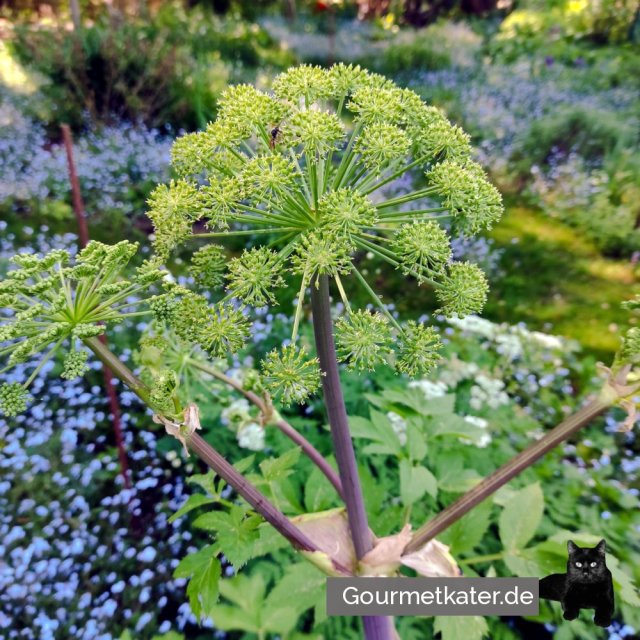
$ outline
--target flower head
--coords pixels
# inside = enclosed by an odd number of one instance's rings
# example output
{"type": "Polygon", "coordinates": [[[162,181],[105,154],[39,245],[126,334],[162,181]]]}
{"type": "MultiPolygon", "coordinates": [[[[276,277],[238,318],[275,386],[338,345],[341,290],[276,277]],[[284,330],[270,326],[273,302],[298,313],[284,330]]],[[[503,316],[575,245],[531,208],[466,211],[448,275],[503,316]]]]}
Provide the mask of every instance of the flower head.
{"type": "Polygon", "coordinates": [[[413,321],[409,321],[400,342],[399,352],[396,367],[399,372],[405,373],[411,377],[428,374],[437,364],[440,358],[439,352],[442,345],[440,338],[435,329],[413,321]]]}
{"type": "Polygon", "coordinates": [[[339,360],[348,362],[351,369],[366,370],[372,371],[379,365],[384,363],[391,352],[391,332],[387,318],[379,313],[372,313],[367,310],[358,310],[340,318],[336,323],[336,338],[339,360]]]}
{"type": "MultiPolygon", "coordinates": [[[[245,84],[228,88],[221,97],[217,119],[202,132],[178,139],[173,150],[173,163],[181,179],[153,193],[150,214],[156,230],[156,247],[164,258],[175,245],[188,240],[241,236],[252,238],[252,247],[227,262],[220,248],[205,248],[194,254],[191,270],[197,285],[211,288],[226,279],[228,295],[251,307],[276,304],[274,289],[285,285],[287,272],[300,277],[291,349],[270,356],[266,366],[282,377],[289,366],[292,377],[284,394],[290,400],[305,396],[295,385],[293,373],[301,364],[297,341],[307,288],[322,274],[333,280],[350,314],[338,323],[341,354],[354,367],[367,369],[387,360],[390,328],[382,315],[350,309],[347,283],[362,287],[382,312],[385,307],[358,269],[362,253],[369,253],[433,289],[446,315],[477,312],[485,302],[487,287],[483,274],[473,265],[452,263],[448,229],[460,227],[468,234],[490,227],[503,213],[500,196],[480,167],[471,160],[470,137],[416,93],[357,66],[339,64],[327,69],[307,64],[293,68],[275,78],[271,94],[245,84]],[[427,183],[397,197],[388,191],[410,170],[422,171],[427,183]],[[440,223],[452,217],[454,225],[440,223]]],[[[243,344],[251,309],[239,310],[174,290],[152,301],[155,315],[175,325],[180,339],[194,342],[214,356],[243,344]]],[[[402,327],[392,320],[399,350],[398,368],[409,373],[429,368],[436,359],[438,337],[421,324],[402,327]]]]}
{"type": "Polygon", "coordinates": [[[452,254],[447,234],[435,221],[423,221],[402,225],[393,239],[393,246],[403,269],[406,274],[415,276],[420,283],[426,277],[432,277],[441,273],[446,265],[450,260],[452,254]]]}
{"type": "Polygon", "coordinates": [[[261,247],[243,251],[242,257],[231,259],[228,277],[229,283],[227,289],[235,296],[247,304],[260,307],[275,303],[273,289],[284,286],[285,282],[280,273],[278,266],[279,258],[277,253],[265,247],[261,247]]]}
{"type": "Polygon", "coordinates": [[[191,275],[199,286],[209,289],[214,289],[220,286],[224,283],[224,272],[226,268],[227,262],[223,247],[214,244],[210,244],[203,247],[193,254],[189,271],[191,275]]]}
{"type": "MultiPolygon", "coordinates": [[[[76,342],[87,340],[103,333],[108,325],[118,323],[128,316],[144,313],[133,309],[144,304],[136,298],[164,275],[152,260],[145,263],[127,280],[122,273],[138,249],[138,244],[125,241],[109,246],[92,240],[73,260],[68,252],[56,250],[44,256],[21,254],[14,257],[13,261],[17,268],[10,271],[0,285],[0,298],[4,307],[12,313],[0,325],[0,353],[7,354],[9,366],[39,358],[29,379],[29,384],[38,372],[60,349],[72,347],[65,360],[61,376],[68,379],[84,374],[86,370],[86,352],[75,350],[76,342]]],[[[6,393],[12,392],[13,408],[25,404],[17,401],[18,397],[25,401],[27,396],[25,383],[25,392],[18,396],[18,387],[9,387],[6,393]]]]}
{"type": "Polygon", "coordinates": [[[265,385],[269,391],[285,405],[289,405],[294,402],[300,404],[317,391],[320,385],[320,377],[319,362],[317,358],[309,358],[305,350],[292,345],[284,346],[280,351],[276,350],[271,351],[264,360],[262,364],[265,385]]]}
{"type": "Polygon", "coordinates": [[[19,414],[25,411],[31,398],[27,391],[21,383],[5,383],[0,386],[0,412],[6,416],[11,417],[19,414]]]}
{"type": "Polygon", "coordinates": [[[480,312],[486,301],[488,289],[488,285],[485,275],[477,265],[467,262],[451,264],[440,288],[436,290],[436,296],[442,305],[441,312],[447,316],[455,314],[463,316],[480,312]]]}

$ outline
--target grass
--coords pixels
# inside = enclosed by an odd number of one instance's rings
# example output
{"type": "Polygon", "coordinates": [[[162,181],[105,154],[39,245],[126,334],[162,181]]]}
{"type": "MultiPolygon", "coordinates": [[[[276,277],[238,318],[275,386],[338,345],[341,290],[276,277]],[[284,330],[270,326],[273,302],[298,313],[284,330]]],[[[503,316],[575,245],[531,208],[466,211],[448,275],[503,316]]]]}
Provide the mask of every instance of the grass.
{"type": "Polygon", "coordinates": [[[629,314],[620,308],[620,303],[640,292],[637,269],[629,260],[617,260],[603,257],[595,246],[572,228],[535,210],[519,206],[512,206],[491,234],[499,248],[503,249],[502,265],[505,275],[500,280],[492,282],[491,292],[485,315],[491,319],[512,322],[524,321],[532,328],[578,339],[588,352],[607,360],[618,347],[620,334],[629,321],[629,314]]]}

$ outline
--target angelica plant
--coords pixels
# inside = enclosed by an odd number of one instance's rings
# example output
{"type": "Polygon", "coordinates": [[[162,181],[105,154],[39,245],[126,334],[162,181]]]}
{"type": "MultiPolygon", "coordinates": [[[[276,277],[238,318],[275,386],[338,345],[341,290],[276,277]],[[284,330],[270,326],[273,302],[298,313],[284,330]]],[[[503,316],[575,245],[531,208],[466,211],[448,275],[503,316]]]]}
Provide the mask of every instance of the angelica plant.
{"type": "MultiPolygon", "coordinates": [[[[12,416],[26,407],[29,385],[46,361],[65,348],[64,378],[83,373],[87,347],[152,409],[155,421],[211,467],[222,480],[209,493],[224,509],[210,517],[217,542],[196,557],[206,568],[196,572],[193,557],[178,569],[183,577],[192,577],[188,592],[195,615],[212,611],[220,569],[216,555],[223,553],[239,567],[250,557],[262,517],[325,573],[342,575],[392,573],[401,565],[425,567],[426,546],[435,535],[614,402],[629,403],[637,387],[632,370],[638,363],[640,339],[630,330],[601,395],[412,535],[407,528],[380,544],[369,528],[340,380],[339,362],[361,373],[385,366],[410,377],[426,374],[438,364],[441,343],[437,329],[422,322],[397,320],[358,266],[361,254],[371,253],[410,279],[414,287],[430,287],[445,317],[480,313],[489,292],[485,276],[475,264],[453,261],[450,243],[452,229],[471,235],[491,227],[502,215],[501,196],[472,157],[469,137],[415,93],[358,67],[337,65],[327,69],[299,66],[277,77],[269,94],[246,85],[229,88],[221,98],[217,119],[202,132],[185,135],[174,143],[171,159],[177,178],[153,191],[148,202],[156,257],[127,277],[124,271],[137,246],[127,242],[111,247],[92,242],[74,261],[63,251],[42,257],[21,255],[0,288],[0,301],[10,312],[0,330],[0,356],[8,357],[8,367],[39,356],[29,380],[0,386],[0,410],[12,416]],[[331,519],[351,541],[354,557],[335,556],[332,545],[316,538],[307,524],[292,521],[198,433],[201,416],[191,388],[195,376],[228,384],[255,406],[260,416],[251,428],[278,427],[325,474],[346,506],[346,518],[331,519]],[[238,383],[223,372],[228,357],[241,351],[249,336],[255,307],[276,306],[279,289],[292,288],[298,294],[289,342],[267,354],[249,380],[238,383]],[[338,472],[276,411],[276,406],[303,403],[322,388],[338,472]],[[95,337],[121,318],[140,315],[151,319],[152,333],[142,340],[138,361],[144,370],[139,378],[95,337]],[[190,268],[194,288],[178,285],[161,266],[176,248],[193,251],[190,268]],[[387,188],[410,171],[416,184],[409,193],[389,197],[387,188]],[[300,331],[310,304],[316,353],[304,345],[300,331]],[[359,308],[347,295],[346,282],[364,292],[372,308],[359,308]],[[225,240],[241,237],[251,244],[238,256],[226,251],[225,240]],[[220,495],[226,481],[249,506],[230,503],[220,495]],[[334,323],[331,294],[345,309],[334,323]]],[[[390,640],[394,632],[389,618],[364,618],[366,639],[390,640]]],[[[295,463],[295,451],[285,459],[261,467],[264,476],[295,463]]]]}

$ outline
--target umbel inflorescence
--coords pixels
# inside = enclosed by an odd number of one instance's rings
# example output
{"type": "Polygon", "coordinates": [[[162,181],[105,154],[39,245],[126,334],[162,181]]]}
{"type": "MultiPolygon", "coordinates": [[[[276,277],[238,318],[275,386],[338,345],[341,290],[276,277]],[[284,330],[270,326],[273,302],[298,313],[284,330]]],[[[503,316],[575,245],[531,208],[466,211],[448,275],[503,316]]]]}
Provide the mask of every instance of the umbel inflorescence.
{"type": "Polygon", "coordinates": [[[247,235],[261,243],[229,261],[220,245],[207,245],[192,255],[192,275],[205,288],[226,288],[226,297],[252,307],[274,304],[276,290],[293,281],[299,293],[291,345],[268,356],[263,369],[267,379],[288,400],[301,401],[318,386],[317,368],[296,345],[305,292],[318,275],[329,275],[347,310],[337,324],[338,355],[353,368],[367,370],[386,362],[411,375],[427,372],[437,360],[439,337],[432,328],[412,322],[404,328],[390,315],[357,266],[356,256],[371,252],[423,285],[432,286],[444,315],[464,315],[480,311],[486,299],[487,281],[477,265],[452,260],[448,231],[442,222],[452,223],[470,234],[490,227],[502,214],[501,196],[472,158],[468,135],[445,119],[439,110],[424,103],[417,94],[358,67],[339,64],[327,70],[310,66],[298,66],[275,78],[272,93],[262,92],[247,84],[229,88],[221,98],[218,118],[203,132],[183,136],[173,145],[172,160],[178,179],[157,188],[149,198],[149,216],[155,225],[155,248],[162,257],[187,240],[247,235]],[[401,196],[385,198],[385,188],[411,170],[422,176],[421,187],[401,196]],[[352,309],[342,283],[352,277],[370,297],[375,311],[352,309]]]}
{"type": "MultiPolygon", "coordinates": [[[[277,289],[293,285],[299,293],[290,345],[269,354],[262,364],[263,384],[285,403],[302,402],[320,386],[318,363],[299,344],[298,334],[308,288],[317,285],[318,276],[329,276],[346,309],[336,325],[338,357],[356,370],[370,370],[383,363],[411,376],[427,373],[438,360],[440,340],[433,327],[414,322],[401,325],[389,312],[357,266],[362,255],[373,254],[424,286],[432,287],[444,315],[479,313],[486,299],[487,281],[476,264],[453,261],[448,234],[452,226],[470,234],[490,227],[502,214],[501,196],[472,157],[468,136],[413,92],[358,67],[339,65],[328,68],[298,66],[277,77],[269,94],[248,85],[230,87],[221,98],[218,117],[205,131],[183,136],[173,145],[172,162],[177,178],[155,189],[148,201],[157,257],[130,280],[119,274],[136,250],[129,242],[110,247],[93,242],[70,267],[68,254],[56,252],[42,258],[22,255],[0,290],[3,305],[14,313],[0,329],[0,356],[10,355],[9,366],[42,353],[44,357],[24,385],[5,385],[0,393],[0,409],[9,414],[24,408],[29,384],[41,366],[63,345],[70,350],[63,374],[69,377],[84,371],[86,357],[76,344],[105,330],[103,325],[131,314],[152,313],[158,323],[170,329],[182,343],[191,344],[211,358],[223,358],[241,349],[250,334],[250,308],[275,304],[277,289]],[[197,292],[176,285],[157,268],[176,247],[192,239],[211,241],[193,253],[190,269],[197,292]],[[345,293],[344,280],[350,279],[369,296],[374,310],[353,308],[345,293]],[[413,192],[387,197],[389,187],[409,171],[418,178],[413,192]],[[233,258],[218,241],[236,235],[248,238],[252,246],[233,258]],[[163,290],[152,295],[147,287],[158,279],[163,290]],[[132,309],[145,301],[144,309],[132,309]]],[[[176,384],[173,376],[160,374],[157,384],[158,405],[171,406],[168,388],[176,384]]]]}

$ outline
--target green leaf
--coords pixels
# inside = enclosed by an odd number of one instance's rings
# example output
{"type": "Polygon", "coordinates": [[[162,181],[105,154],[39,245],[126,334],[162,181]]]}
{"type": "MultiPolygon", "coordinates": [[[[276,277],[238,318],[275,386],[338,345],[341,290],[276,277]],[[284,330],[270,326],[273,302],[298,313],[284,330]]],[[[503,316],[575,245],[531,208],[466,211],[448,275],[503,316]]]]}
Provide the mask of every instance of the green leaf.
{"type": "Polygon", "coordinates": [[[425,493],[429,493],[434,499],[437,495],[437,481],[435,477],[426,467],[414,466],[408,460],[404,459],[399,463],[400,471],[400,494],[402,501],[405,506],[409,506],[423,497],[425,493]]]}
{"type": "Polygon", "coordinates": [[[187,593],[192,611],[198,619],[201,614],[210,615],[210,611],[217,601],[219,593],[218,589],[221,572],[221,567],[217,557],[217,551],[214,545],[210,545],[183,558],[174,571],[174,578],[191,578],[187,587],[187,593]]]}
{"type": "Polygon", "coordinates": [[[505,548],[510,551],[516,549],[524,548],[534,535],[541,521],[544,510],[544,496],[538,483],[534,483],[516,493],[506,504],[500,516],[499,523],[500,538],[505,548]]]}
{"type": "Polygon", "coordinates": [[[411,460],[418,462],[421,462],[425,457],[427,453],[427,443],[424,432],[415,417],[411,417],[407,419],[407,437],[406,450],[411,460]]]}
{"type": "Polygon", "coordinates": [[[281,549],[289,546],[288,541],[273,527],[269,524],[264,522],[258,527],[258,532],[259,536],[258,540],[253,543],[253,558],[257,558],[262,556],[271,554],[281,549]]]}
{"type": "Polygon", "coordinates": [[[206,504],[210,504],[216,502],[215,498],[208,497],[202,494],[193,494],[186,500],[182,507],[167,519],[170,524],[187,513],[197,508],[206,504]]]}
{"type": "Polygon", "coordinates": [[[259,611],[265,598],[266,588],[265,581],[260,573],[256,573],[250,576],[244,574],[240,574],[230,579],[225,579],[221,584],[220,590],[222,595],[233,603],[237,605],[247,613],[259,611]]]}
{"type": "Polygon", "coordinates": [[[441,634],[441,640],[480,640],[487,635],[489,631],[488,626],[484,618],[479,616],[445,616],[447,617],[436,616],[434,620],[434,631],[441,634]]]}
{"type": "Polygon", "coordinates": [[[373,441],[375,444],[367,446],[363,451],[368,454],[386,454],[399,456],[402,450],[402,446],[398,437],[391,427],[391,424],[386,415],[371,409],[371,419],[369,420],[357,416],[349,419],[349,426],[352,437],[358,438],[362,438],[373,441]]]}
{"type": "Polygon", "coordinates": [[[301,447],[296,447],[288,451],[278,458],[268,459],[259,464],[264,480],[268,483],[276,481],[287,477],[293,472],[293,468],[300,456],[301,447]]]}
{"type": "Polygon", "coordinates": [[[436,476],[440,489],[444,491],[455,492],[461,492],[466,491],[473,487],[481,479],[478,473],[473,469],[464,468],[464,457],[458,453],[449,451],[440,453],[435,460],[436,470],[436,476]]]}
{"type": "Polygon", "coordinates": [[[204,490],[206,494],[213,496],[217,495],[214,484],[215,476],[215,472],[211,471],[205,474],[195,474],[191,476],[186,481],[191,484],[195,484],[200,487],[204,490]]]}
{"type": "Polygon", "coordinates": [[[463,553],[470,552],[482,541],[490,523],[492,508],[492,501],[488,499],[478,505],[462,518],[457,521],[441,534],[438,537],[441,541],[450,546],[450,551],[454,556],[463,553]]]}
{"type": "Polygon", "coordinates": [[[307,478],[305,486],[304,500],[306,508],[308,512],[317,512],[326,510],[336,506],[336,493],[335,488],[331,485],[322,472],[315,466],[307,478]]]}
{"type": "Polygon", "coordinates": [[[222,604],[217,604],[211,610],[210,615],[216,628],[223,631],[229,631],[238,630],[253,633],[259,633],[259,629],[258,622],[254,616],[248,616],[247,612],[238,607],[222,604]]]}
{"type": "Polygon", "coordinates": [[[195,527],[205,529],[213,532],[219,547],[231,564],[236,568],[240,568],[250,559],[254,556],[254,544],[259,538],[257,528],[261,521],[261,517],[255,516],[245,517],[245,512],[240,506],[233,506],[229,512],[218,511],[205,514],[197,518],[193,523],[195,527]]]}
{"type": "Polygon", "coordinates": [[[299,616],[293,606],[284,606],[279,608],[275,608],[264,606],[261,610],[261,628],[265,631],[285,635],[295,627],[299,616]]]}
{"type": "Polygon", "coordinates": [[[320,600],[325,598],[326,576],[310,563],[304,562],[288,566],[282,578],[278,582],[265,601],[265,609],[271,608],[292,607],[298,616],[308,609],[317,606],[320,600]],[[292,594],[296,595],[292,601],[292,594]]]}

